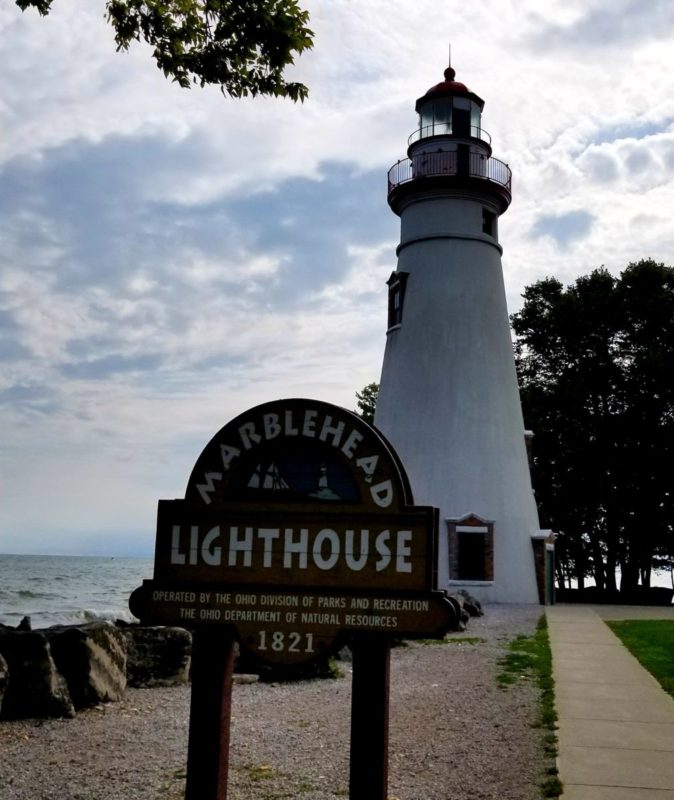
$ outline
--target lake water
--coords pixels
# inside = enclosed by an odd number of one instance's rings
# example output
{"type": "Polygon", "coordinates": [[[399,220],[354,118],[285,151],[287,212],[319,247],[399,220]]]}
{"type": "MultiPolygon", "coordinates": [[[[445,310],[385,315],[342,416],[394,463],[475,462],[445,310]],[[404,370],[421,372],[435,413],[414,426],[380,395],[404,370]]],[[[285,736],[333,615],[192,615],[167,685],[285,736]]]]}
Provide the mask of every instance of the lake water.
{"type": "Polygon", "coordinates": [[[65,556],[10,555],[0,554],[0,623],[16,626],[24,616],[30,616],[33,629],[59,624],[79,623],[99,618],[133,620],[127,605],[132,591],[153,575],[153,559],[65,556]]]}

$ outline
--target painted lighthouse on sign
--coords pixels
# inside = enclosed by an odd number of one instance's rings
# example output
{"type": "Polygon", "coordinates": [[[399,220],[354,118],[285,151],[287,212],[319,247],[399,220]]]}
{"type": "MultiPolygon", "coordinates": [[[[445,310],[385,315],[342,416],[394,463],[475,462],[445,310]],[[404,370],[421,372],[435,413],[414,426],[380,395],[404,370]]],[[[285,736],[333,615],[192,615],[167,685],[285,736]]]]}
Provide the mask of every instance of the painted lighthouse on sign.
{"type": "Polygon", "coordinates": [[[524,428],[511,343],[497,223],[511,202],[511,169],[492,155],[491,138],[482,126],[483,99],[455,80],[455,71],[449,66],[442,80],[417,101],[418,128],[408,139],[407,157],[393,165],[388,174],[388,203],[402,221],[397,270],[390,276],[387,340],[374,423],[397,449],[407,469],[416,502],[440,508],[439,589],[464,587],[485,602],[538,603],[540,598],[533,550],[541,536],[528,465],[524,428]]]}

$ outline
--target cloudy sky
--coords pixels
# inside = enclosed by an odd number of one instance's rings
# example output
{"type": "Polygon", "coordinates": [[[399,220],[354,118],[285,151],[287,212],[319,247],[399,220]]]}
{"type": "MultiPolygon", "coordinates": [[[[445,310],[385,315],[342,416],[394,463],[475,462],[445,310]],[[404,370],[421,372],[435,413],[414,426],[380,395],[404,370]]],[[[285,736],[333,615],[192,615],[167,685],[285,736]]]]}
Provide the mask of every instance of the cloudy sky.
{"type": "Polygon", "coordinates": [[[385,340],[386,279],[394,267],[399,223],[386,204],[386,170],[405,153],[406,139],[416,126],[414,100],[442,78],[450,40],[457,77],[487,101],[482,125],[492,136],[495,156],[509,163],[514,173],[513,204],[499,224],[509,308],[517,311],[523,286],[552,274],[567,282],[601,264],[617,274],[629,261],[649,257],[674,265],[674,5],[668,0],[503,0],[311,0],[308,4],[316,46],[299,60],[293,73],[311,88],[308,102],[224,99],[216,90],[183,90],[165,80],[141,45],[119,55],[103,17],[104,1],[54,0],[54,12],[44,20],[3,0],[0,12],[0,553],[151,554],[157,499],[182,496],[192,465],[210,437],[227,421],[250,406],[279,397],[311,396],[353,408],[355,391],[379,376],[385,340]]]}

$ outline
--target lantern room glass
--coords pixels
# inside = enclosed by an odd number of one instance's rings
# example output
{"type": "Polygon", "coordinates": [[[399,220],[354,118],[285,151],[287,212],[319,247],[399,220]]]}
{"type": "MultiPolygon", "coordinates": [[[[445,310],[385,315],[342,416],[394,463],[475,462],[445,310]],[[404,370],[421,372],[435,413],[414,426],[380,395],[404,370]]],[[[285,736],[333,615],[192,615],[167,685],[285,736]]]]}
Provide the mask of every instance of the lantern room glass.
{"type": "Polygon", "coordinates": [[[420,131],[420,138],[441,135],[448,135],[452,133],[452,107],[451,98],[446,98],[439,101],[425,103],[420,110],[419,123],[420,131]]]}
{"type": "Polygon", "coordinates": [[[480,138],[481,122],[481,110],[479,105],[473,101],[471,101],[471,132],[473,136],[480,138]]]}
{"type": "Polygon", "coordinates": [[[481,109],[479,104],[465,97],[454,97],[450,96],[427,102],[421,106],[419,114],[419,127],[418,138],[422,139],[434,136],[455,134],[481,138],[481,109]],[[461,126],[463,133],[462,135],[457,128],[457,115],[461,116],[461,126]]]}

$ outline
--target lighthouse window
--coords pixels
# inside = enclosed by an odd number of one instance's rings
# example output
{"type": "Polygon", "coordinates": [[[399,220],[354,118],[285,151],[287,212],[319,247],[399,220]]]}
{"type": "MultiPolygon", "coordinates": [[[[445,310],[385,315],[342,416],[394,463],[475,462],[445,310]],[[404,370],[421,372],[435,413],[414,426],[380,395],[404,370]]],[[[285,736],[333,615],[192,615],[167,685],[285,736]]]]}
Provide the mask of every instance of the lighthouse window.
{"type": "Polygon", "coordinates": [[[486,534],[481,532],[466,531],[462,531],[457,533],[458,543],[458,570],[459,578],[466,580],[486,580],[485,567],[486,534]]]}
{"type": "Polygon", "coordinates": [[[421,108],[419,121],[420,123],[420,136],[421,138],[452,133],[452,98],[443,98],[442,100],[435,102],[428,103],[421,108]]]}
{"type": "Polygon", "coordinates": [[[405,289],[408,276],[407,272],[393,272],[387,282],[389,289],[388,318],[388,327],[389,329],[401,323],[402,319],[405,289]]]}
{"type": "Polygon", "coordinates": [[[449,102],[443,102],[434,104],[434,135],[451,134],[451,106],[449,102]]]}
{"type": "Polygon", "coordinates": [[[462,581],[493,581],[493,522],[484,520],[476,515],[471,514],[462,518],[448,519],[449,557],[450,577],[455,580],[462,581]]]}
{"type": "Polygon", "coordinates": [[[482,231],[486,234],[491,236],[495,236],[496,218],[496,214],[488,210],[483,208],[482,213],[482,231]]]}
{"type": "Polygon", "coordinates": [[[474,102],[471,102],[471,135],[480,138],[481,116],[481,110],[478,104],[474,102]]]}

